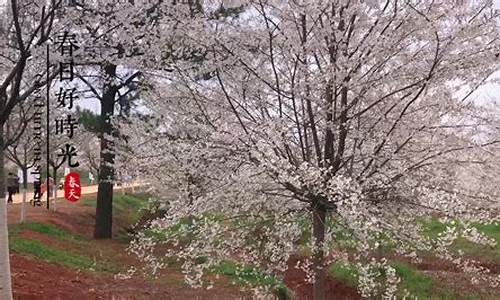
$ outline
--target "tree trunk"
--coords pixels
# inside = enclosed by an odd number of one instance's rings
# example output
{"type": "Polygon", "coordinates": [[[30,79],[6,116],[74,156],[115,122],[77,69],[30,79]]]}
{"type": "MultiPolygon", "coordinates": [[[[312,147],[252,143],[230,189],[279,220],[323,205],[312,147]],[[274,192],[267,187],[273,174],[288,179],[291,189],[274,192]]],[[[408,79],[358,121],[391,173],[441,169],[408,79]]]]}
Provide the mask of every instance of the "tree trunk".
{"type": "Polygon", "coordinates": [[[10,271],[9,250],[7,220],[7,209],[5,193],[6,189],[4,161],[4,152],[3,129],[4,128],[0,127],[0,191],[1,195],[0,208],[0,299],[5,300],[12,300],[11,278],[10,271]]]}
{"type": "Polygon", "coordinates": [[[28,177],[28,168],[22,167],[23,187],[24,190],[23,191],[22,203],[21,210],[21,218],[20,222],[23,223],[25,220],[25,215],[26,203],[27,195],[28,181],[27,183],[28,177]]]}
{"type": "Polygon", "coordinates": [[[326,208],[322,206],[317,203],[314,203],[312,208],[313,230],[314,243],[313,256],[314,285],[313,296],[314,300],[326,300],[325,281],[326,277],[325,273],[324,262],[324,252],[323,248],[325,235],[326,208]]]}
{"type": "Polygon", "coordinates": [[[114,151],[113,142],[107,139],[113,135],[113,128],[110,119],[114,112],[114,104],[117,91],[116,86],[113,85],[111,80],[116,76],[116,65],[107,65],[104,67],[107,80],[104,86],[103,95],[101,102],[101,110],[100,123],[101,127],[100,144],[100,155],[99,178],[97,198],[96,217],[96,221],[94,231],[94,238],[99,239],[112,238],[112,200],[113,196],[114,162],[114,151]]]}

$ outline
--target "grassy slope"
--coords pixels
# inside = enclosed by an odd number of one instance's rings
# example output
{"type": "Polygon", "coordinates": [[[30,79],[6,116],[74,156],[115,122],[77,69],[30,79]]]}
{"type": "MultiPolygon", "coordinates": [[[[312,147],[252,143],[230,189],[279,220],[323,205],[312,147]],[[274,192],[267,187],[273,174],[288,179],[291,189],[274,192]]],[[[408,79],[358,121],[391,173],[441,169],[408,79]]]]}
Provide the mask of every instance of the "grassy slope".
{"type": "MultiPolygon", "coordinates": [[[[27,223],[20,225],[10,226],[11,250],[18,253],[74,269],[105,272],[115,272],[119,267],[108,263],[97,262],[92,258],[76,251],[72,251],[59,249],[53,245],[47,245],[35,240],[22,239],[22,232],[27,231],[35,232],[57,240],[63,241],[72,247],[79,248],[91,247],[90,242],[79,236],[73,235],[51,224],[33,223],[27,223]]],[[[453,299],[457,297],[442,287],[432,278],[407,265],[397,262],[390,263],[396,269],[398,276],[402,278],[401,291],[406,290],[420,299],[430,298],[437,299],[453,299]]],[[[241,266],[229,261],[214,268],[213,273],[223,275],[237,284],[255,286],[265,286],[275,289],[279,295],[288,293],[284,284],[275,278],[261,272],[250,266],[241,266]]],[[[140,209],[148,195],[123,195],[117,194],[114,200],[114,214],[125,215],[133,224],[140,218],[140,209]]],[[[454,246],[469,255],[474,256],[491,257],[495,262],[500,262],[500,248],[481,247],[460,238],[454,246]]],[[[337,264],[333,264],[329,269],[332,276],[343,281],[349,286],[355,287],[357,283],[357,271],[354,267],[337,264]]],[[[424,222],[425,234],[434,239],[446,226],[435,220],[424,222]]],[[[500,225],[490,225],[475,224],[476,228],[500,243],[500,225]]],[[[85,200],[82,205],[95,207],[95,199],[85,200]]],[[[348,245],[349,240],[348,236],[341,236],[344,246],[348,245]]],[[[308,237],[304,237],[305,242],[308,237]]]]}
{"type": "MultiPolygon", "coordinates": [[[[473,257],[480,257],[495,263],[500,263],[500,224],[474,224],[473,226],[479,231],[487,236],[496,240],[497,246],[493,248],[488,246],[479,245],[471,242],[460,236],[452,245],[452,249],[457,251],[460,250],[464,252],[464,254],[473,257]]],[[[439,234],[445,230],[446,225],[435,219],[423,222],[424,230],[424,234],[431,239],[435,239],[439,234]]]]}
{"type": "MultiPolygon", "coordinates": [[[[107,260],[98,260],[85,250],[96,248],[93,244],[92,240],[87,240],[80,236],[74,235],[54,225],[50,224],[31,222],[32,223],[18,224],[9,227],[10,249],[14,252],[47,262],[61,265],[73,269],[115,273],[123,267],[112,263],[107,260]],[[62,241],[64,245],[64,249],[55,245],[60,243],[52,243],[49,245],[38,240],[23,238],[22,233],[27,231],[38,233],[56,241],[62,241]]],[[[114,200],[114,214],[125,214],[131,223],[136,221],[139,216],[139,211],[147,196],[145,195],[117,195],[114,200]]],[[[91,200],[84,200],[84,204],[91,203],[95,204],[95,199],[91,200]]]]}
{"type": "MultiPolygon", "coordinates": [[[[72,269],[87,271],[117,273],[124,266],[108,261],[97,261],[85,250],[96,246],[92,241],[80,236],[74,235],[54,225],[50,224],[32,222],[32,223],[19,224],[10,226],[10,249],[17,253],[50,263],[57,264],[72,269]],[[52,244],[48,245],[37,240],[23,238],[22,233],[28,231],[37,233],[56,240],[64,242],[64,250],[52,244]]],[[[229,261],[227,261],[214,268],[211,273],[222,275],[235,284],[249,286],[264,286],[276,290],[278,295],[285,296],[288,292],[283,283],[272,276],[265,274],[250,266],[241,266],[229,261]]],[[[140,217],[142,205],[149,196],[144,194],[128,195],[117,194],[113,201],[113,214],[127,218],[130,224],[137,222],[140,217]]],[[[81,205],[95,207],[96,199],[84,199],[81,205]]],[[[117,237],[114,241],[127,242],[127,238],[117,237]]],[[[167,280],[170,285],[173,281],[168,278],[161,278],[161,282],[167,280]]],[[[185,284],[176,280],[175,284],[185,284]]]]}
{"type": "MultiPolygon", "coordinates": [[[[419,299],[479,299],[475,295],[457,295],[444,287],[432,277],[426,275],[409,265],[398,262],[391,262],[391,265],[396,269],[397,275],[401,278],[400,289],[400,296],[405,289],[413,296],[419,299]]],[[[500,245],[493,248],[476,244],[468,241],[460,236],[452,246],[452,250],[460,250],[472,257],[479,257],[496,263],[500,263],[500,245]]],[[[353,266],[336,263],[329,266],[329,271],[332,276],[342,281],[352,287],[356,287],[358,280],[358,270],[353,266]]],[[[440,233],[445,230],[446,225],[435,219],[423,222],[424,230],[424,234],[431,239],[436,239],[440,233]]],[[[484,234],[494,239],[500,244],[500,224],[473,224],[477,229],[484,234]]]]}
{"type": "Polygon", "coordinates": [[[213,271],[216,274],[224,275],[228,279],[237,284],[255,287],[258,286],[269,288],[275,292],[279,299],[286,299],[290,293],[284,283],[272,275],[266,274],[251,266],[242,266],[230,261],[226,261],[215,267],[213,271]]]}
{"type": "MultiPolygon", "coordinates": [[[[278,299],[289,299],[290,292],[282,281],[270,274],[266,274],[254,266],[246,265],[242,265],[230,260],[226,260],[211,269],[208,275],[222,275],[231,282],[242,287],[262,287],[273,291],[278,297],[278,299]]],[[[188,244],[196,237],[192,234],[191,228],[193,220],[188,218],[182,220],[177,224],[161,232],[155,232],[148,230],[144,231],[147,236],[158,241],[164,241],[176,235],[178,240],[182,246],[188,244]]],[[[169,257],[164,260],[171,266],[180,267],[182,263],[174,257],[169,257]]],[[[206,257],[198,257],[198,263],[202,263],[206,261],[206,257]]]]}
{"type": "MultiPolygon", "coordinates": [[[[476,296],[467,296],[454,294],[452,291],[439,285],[439,283],[433,278],[422,273],[411,266],[400,262],[391,262],[390,264],[396,271],[396,273],[401,280],[398,291],[397,298],[402,298],[409,293],[411,299],[476,299],[476,296]]],[[[330,274],[337,279],[340,280],[350,287],[357,287],[358,281],[358,271],[355,266],[336,263],[329,267],[330,274]]]]}
{"type": "MultiPolygon", "coordinates": [[[[419,271],[413,266],[392,260],[391,265],[395,268],[398,275],[401,279],[399,296],[403,296],[405,289],[412,295],[421,299],[464,299],[475,298],[472,296],[459,296],[455,294],[433,278],[419,271]]],[[[286,287],[282,289],[282,283],[250,266],[239,266],[232,262],[228,261],[215,268],[214,273],[225,275],[233,281],[253,286],[258,285],[263,285],[275,288],[278,292],[282,290],[286,291],[286,287]]],[[[357,287],[357,270],[351,266],[334,265],[329,269],[332,276],[344,282],[349,286],[353,287],[357,287]]],[[[487,253],[490,258],[492,253],[498,253],[499,248],[487,249],[478,245],[468,242],[463,239],[459,239],[456,244],[456,250],[461,249],[473,256],[478,257],[487,253]]],[[[350,235],[334,224],[330,225],[336,227],[334,231],[337,235],[336,243],[332,245],[332,249],[339,247],[350,249],[356,243],[350,235]]],[[[440,231],[444,230],[445,225],[433,220],[424,224],[425,229],[424,232],[435,239],[440,231]]],[[[310,255],[310,252],[306,246],[310,240],[310,234],[309,229],[305,221],[303,225],[304,233],[299,241],[301,245],[299,247],[301,255],[306,256],[310,255]]],[[[180,224],[174,226],[161,235],[150,233],[152,238],[156,238],[161,240],[168,236],[172,236],[178,232],[182,225],[189,227],[190,223],[188,219],[180,224]]],[[[500,227],[497,225],[478,225],[476,227],[488,235],[498,240],[500,227]]],[[[182,235],[181,243],[188,243],[192,237],[189,235],[182,235]]],[[[387,247],[386,251],[390,251],[391,247],[387,247]]]]}
{"type": "Polygon", "coordinates": [[[25,224],[13,226],[10,232],[10,249],[17,253],[50,263],[58,264],[72,269],[81,270],[107,272],[115,272],[119,268],[109,263],[101,261],[97,261],[87,256],[83,255],[74,249],[80,248],[87,249],[91,246],[89,241],[85,241],[81,237],[73,235],[53,225],[41,223],[27,223],[25,224]],[[38,240],[23,238],[22,233],[28,231],[35,232],[46,236],[53,239],[63,241],[66,246],[64,250],[54,245],[48,245],[38,240]]]}
{"type": "MultiPolygon", "coordinates": [[[[147,194],[136,194],[132,195],[126,194],[116,193],[113,199],[113,214],[126,214],[129,218],[131,224],[135,222],[139,219],[143,205],[149,197],[147,194]]],[[[82,201],[82,205],[85,206],[96,207],[96,198],[86,199],[82,201]]]]}

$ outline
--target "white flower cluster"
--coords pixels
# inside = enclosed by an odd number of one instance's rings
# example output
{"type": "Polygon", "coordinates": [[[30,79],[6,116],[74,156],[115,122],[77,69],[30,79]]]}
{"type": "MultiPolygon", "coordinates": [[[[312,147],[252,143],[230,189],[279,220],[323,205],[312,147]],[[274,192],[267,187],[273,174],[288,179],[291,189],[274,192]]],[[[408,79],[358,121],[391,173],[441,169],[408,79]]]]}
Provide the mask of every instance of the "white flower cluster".
{"type": "Polygon", "coordinates": [[[394,299],[395,295],[398,290],[398,285],[400,282],[400,278],[398,277],[394,268],[388,264],[387,260],[383,258],[379,261],[373,258],[368,263],[359,265],[359,274],[358,281],[359,283],[358,288],[362,296],[368,298],[375,296],[382,295],[382,299],[394,299]]]}

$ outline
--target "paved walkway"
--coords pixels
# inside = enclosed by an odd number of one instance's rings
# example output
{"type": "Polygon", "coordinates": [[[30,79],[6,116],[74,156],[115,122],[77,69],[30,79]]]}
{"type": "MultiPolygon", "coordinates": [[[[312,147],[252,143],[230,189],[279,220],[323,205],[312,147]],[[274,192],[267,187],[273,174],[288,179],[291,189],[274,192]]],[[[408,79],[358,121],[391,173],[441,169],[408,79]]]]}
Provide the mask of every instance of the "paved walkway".
{"type": "MultiPolygon", "coordinates": [[[[82,189],[82,195],[89,194],[96,194],[98,189],[98,185],[93,185],[89,186],[83,186],[82,189]]],[[[137,183],[133,184],[128,184],[124,186],[119,186],[115,185],[114,187],[114,191],[119,191],[123,188],[130,190],[137,187],[141,186],[141,184],[137,183]]],[[[21,192],[14,195],[13,196],[13,203],[22,203],[23,196],[23,192],[21,192]]],[[[64,190],[62,189],[58,189],[57,194],[57,199],[64,199],[64,190]]],[[[28,203],[30,199],[33,199],[34,193],[32,192],[28,192],[26,198],[26,202],[28,203]]],[[[41,199],[42,201],[46,200],[46,194],[44,194],[41,199]]],[[[6,193],[6,199],[7,197],[8,193],[7,195],[6,193]]]]}

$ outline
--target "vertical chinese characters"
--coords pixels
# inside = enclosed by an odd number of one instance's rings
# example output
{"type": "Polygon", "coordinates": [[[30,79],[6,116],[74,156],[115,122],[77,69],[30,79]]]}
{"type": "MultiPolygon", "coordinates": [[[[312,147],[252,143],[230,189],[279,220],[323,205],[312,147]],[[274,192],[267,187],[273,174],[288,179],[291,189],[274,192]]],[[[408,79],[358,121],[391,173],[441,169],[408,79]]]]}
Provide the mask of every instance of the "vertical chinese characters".
{"type": "MultiPolygon", "coordinates": [[[[79,166],[79,162],[76,161],[77,149],[71,142],[75,136],[75,132],[78,126],[78,120],[72,115],[70,111],[73,107],[75,102],[78,98],[78,92],[76,87],[72,86],[61,86],[56,94],[57,98],[57,108],[66,108],[68,111],[64,117],[59,117],[55,119],[55,136],[66,135],[69,140],[59,151],[58,155],[61,159],[59,165],[66,163],[69,168],[75,168],[79,166]]],[[[72,84],[74,79],[74,61],[73,54],[75,50],[80,49],[77,44],[76,35],[66,31],[61,34],[57,35],[55,43],[58,51],[62,57],[62,61],[59,64],[59,79],[62,84],[72,84]]]]}
{"type": "MultiPolygon", "coordinates": [[[[57,155],[59,159],[58,168],[64,164],[69,168],[75,168],[79,166],[77,159],[77,147],[71,142],[77,135],[78,121],[71,112],[78,98],[78,91],[73,81],[75,77],[74,51],[79,49],[76,35],[66,31],[57,36],[55,41],[56,49],[59,53],[62,59],[59,63],[59,76],[60,86],[56,95],[56,108],[64,111],[63,115],[54,119],[55,133],[56,137],[65,135],[68,141],[59,149],[57,155]]],[[[71,173],[66,176],[65,185],[65,198],[71,202],[75,202],[79,200],[81,192],[80,182],[78,173],[71,173]]]]}

